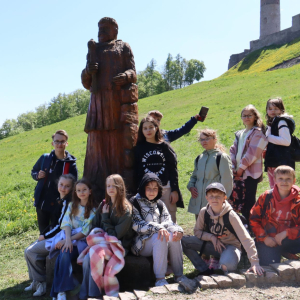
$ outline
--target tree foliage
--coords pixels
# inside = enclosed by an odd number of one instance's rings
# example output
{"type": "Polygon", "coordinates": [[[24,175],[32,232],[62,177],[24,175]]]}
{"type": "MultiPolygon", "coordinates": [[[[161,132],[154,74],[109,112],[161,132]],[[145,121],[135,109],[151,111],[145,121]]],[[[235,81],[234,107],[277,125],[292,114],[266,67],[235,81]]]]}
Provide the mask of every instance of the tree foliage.
{"type": "Polygon", "coordinates": [[[7,119],[2,125],[0,129],[0,139],[17,134],[24,131],[28,131],[58,122],[72,117],[86,113],[88,108],[90,97],[90,91],[79,89],[69,94],[58,94],[58,96],[51,99],[49,103],[43,104],[39,106],[33,111],[21,114],[15,119],[7,119]]]}
{"type": "Polygon", "coordinates": [[[173,56],[169,53],[161,73],[155,69],[156,65],[156,61],[153,58],[147,66],[145,70],[138,72],[137,76],[137,80],[139,91],[139,99],[154,95],[159,94],[163,92],[185,87],[187,85],[191,85],[194,81],[198,81],[202,78],[204,73],[206,69],[203,62],[195,59],[187,60],[179,54],[173,60],[173,56]]]}

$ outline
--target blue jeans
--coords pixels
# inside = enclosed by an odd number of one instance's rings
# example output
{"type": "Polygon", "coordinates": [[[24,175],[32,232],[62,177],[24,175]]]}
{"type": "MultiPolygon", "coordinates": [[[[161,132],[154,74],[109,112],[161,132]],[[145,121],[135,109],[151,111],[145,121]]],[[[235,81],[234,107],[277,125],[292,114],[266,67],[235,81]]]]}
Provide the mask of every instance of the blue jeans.
{"type": "Polygon", "coordinates": [[[73,250],[70,254],[69,249],[68,252],[64,252],[60,251],[60,253],[56,261],[54,273],[54,277],[51,291],[50,296],[53,297],[57,297],[58,292],[64,292],[72,290],[78,285],[78,281],[74,278],[72,272],[73,272],[72,261],[78,258],[78,250],[76,246],[73,246],[73,250]]]}
{"type": "Polygon", "coordinates": [[[281,246],[272,247],[266,246],[264,242],[256,242],[256,248],[257,248],[260,265],[264,266],[268,266],[269,264],[276,263],[280,263],[281,259],[282,253],[286,252],[294,254],[300,253],[300,239],[292,240],[285,238],[282,242],[281,246]]]}
{"type": "Polygon", "coordinates": [[[79,298],[82,299],[94,298],[99,297],[101,296],[101,292],[96,284],[93,279],[91,274],[90,263],[90,257],[89,252],[84,258],[82,267],[83,269],[83,277],[82,284],[80,289],[79,298]]]}
{"type": "Polygon", "coordinates": [[[207,265],[198,253],[202,249],[202,253],[206,255],[212,255],[215,257],[220,258],[219,264],[226,266],[228,271],[232,271],[236,270],[239,261],[241,256],[241,251],[237,248],[232,245],[225,245],[226,249],[223,250],[221,254],[215,250],[213,244],[210,242],[206,242],[201,240],[195,236],[184,236],[181,241],[184,254],[190,259],[194,266],[199,272],[203,272],[209,269],[207,265]],[[204,242],[205,242],[203,250],[202,247],[204,242]]]}

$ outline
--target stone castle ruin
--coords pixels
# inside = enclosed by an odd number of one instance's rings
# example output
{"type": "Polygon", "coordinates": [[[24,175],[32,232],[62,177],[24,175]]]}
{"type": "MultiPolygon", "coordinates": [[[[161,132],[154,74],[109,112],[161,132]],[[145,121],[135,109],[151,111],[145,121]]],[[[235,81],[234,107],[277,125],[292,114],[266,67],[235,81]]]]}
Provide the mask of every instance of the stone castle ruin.
{"type": "Polygon", "coordinates": [[[252,52],[259,49],[272,45],[280,45],[288,43],[299,37],[300,37],[300,14],[293,16],[292,21],[292,27],[288,28],[284,30],[280,30],[280,0],[261,0],[260,23],[260,37],[258,40],[254,40],[250,42],[250,49],[245,49],[243,53],[235,54],[231,55],[228,66],[228,70],[239,62],[246,56],[252,52]]]}

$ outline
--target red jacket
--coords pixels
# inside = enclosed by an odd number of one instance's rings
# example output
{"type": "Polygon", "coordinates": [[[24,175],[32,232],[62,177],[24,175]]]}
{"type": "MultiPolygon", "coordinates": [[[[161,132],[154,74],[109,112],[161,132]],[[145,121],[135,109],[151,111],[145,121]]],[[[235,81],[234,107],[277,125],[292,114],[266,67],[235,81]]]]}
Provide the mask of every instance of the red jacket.
{"type": "MultiPolygon", "coordinates": [[[[271,212],[275,212],[275,202],[274,195],[272,191],[267,190],[260,196],[255,204],[252,208],[250,212],[250,225],[256,237],[257,241],[263,242],[267,236],[274,237],[277,233],[278,227],[278,223],[272,216],[271,212]],[[268,194],[269,194],[270,200],[267,199],[267,203],[265,208],[264,205],[265,201],[268,194]]],[[[300,190],[298,186],[292,186],[299,191],[297,195],[290,203],[291,203],[290,211],[292,216],[291,227],[287,229],[287,238],[293,240],[300,238],[300,190]]]]}

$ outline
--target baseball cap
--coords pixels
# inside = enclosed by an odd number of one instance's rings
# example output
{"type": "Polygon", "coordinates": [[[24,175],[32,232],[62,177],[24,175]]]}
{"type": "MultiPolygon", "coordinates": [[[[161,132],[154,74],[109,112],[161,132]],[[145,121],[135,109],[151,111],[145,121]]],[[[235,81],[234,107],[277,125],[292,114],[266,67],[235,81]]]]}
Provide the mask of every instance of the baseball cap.
{"type": "Polygon", "coordinates": [[[209,190],[213,189],[216,189],[221,191],[222,192],[226,194],[226,190],[224,186],[220,183],[214,182],[216,183],[213,183],[209,184],[206,188],[206,194],[209,190]]]}

